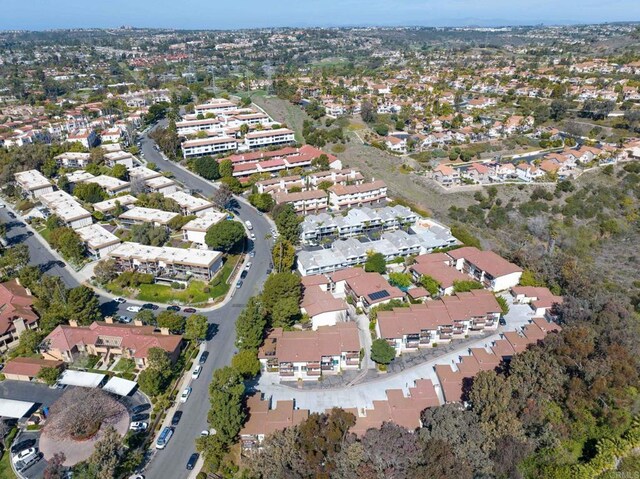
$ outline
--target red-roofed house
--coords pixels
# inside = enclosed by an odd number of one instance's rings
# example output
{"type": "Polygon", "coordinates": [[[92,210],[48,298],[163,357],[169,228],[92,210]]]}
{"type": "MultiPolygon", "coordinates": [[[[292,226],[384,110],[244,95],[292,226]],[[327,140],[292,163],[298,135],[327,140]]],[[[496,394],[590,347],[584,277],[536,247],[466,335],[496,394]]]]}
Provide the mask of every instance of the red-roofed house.
{"type": "Polygon", "coordinates": [[[345,292],[347,296],[351,296],[357,305],[367,311],[372,307],[387,303],[394,299],[398,300],[402,300],[405,294],[398,288],[390,285],[383,276],[376,272],[363,272],[360,275],[352,277],[346,280],[345,292]]]}
{"type": "Polygon", "coordinates": [[[455,268],[465,273],[474,279],[482,283],[483,286],[493,291],[500,291],[508,289],[518,284],[523,271],[520,267],[506,260],[492,251],[482,251],[474,247],[463,247],[446,253],[455,261],[455,268]]]}
{"type": "Polygon", "coordinates": [[[115,324],[107,322],[94,322],[88,326],[79,326],[71,320],[69,325],[59,325],[44,339],[40,346],[40,351],[45,359],[60,360],[68,363],[72,362],[81,355],[98,355],[106,358],[117,356],[134,360],[138,368],[142,369],[147,366],[147,356],[150,348],[162,348],[174,363],[178,359],[182,343],[182,336],[169,334],[168,330],[157,331],[153,326],[115,324]]]}
{"type": "Polygon", "coordinates": [[[61,361],[47,360],[38,358],[22,357],[17,357],[7,362],[2,372],[5,375],[6,379],[24,381],[31,381],[37,377],[42,368],[61,368],[65,364],[61,361]]]}
{"type": "Polygon", "coordinates": [[[11,347],[15,346],[22,332],[28,329],[36,329],[38,326],[38,317],[32,307],[34,299],[31,295],[30,291],[21,286],[16,279],[0,284],[0,351],[5,351],[11,347]]]}
{"type": "Polygon", "coordinates": [[[258,354],[262,370],[266,372],[278,372],[280,380],[317,380],[324,374],[335,374],[341,371],[351,369],[359,369],[360,365],[359,356],[360,344],[357,326],[355,322],[342,322],[332,326],[319,327],[316,331],[284,331],[280,328],[274,329],[268,336],[258,354]]]}

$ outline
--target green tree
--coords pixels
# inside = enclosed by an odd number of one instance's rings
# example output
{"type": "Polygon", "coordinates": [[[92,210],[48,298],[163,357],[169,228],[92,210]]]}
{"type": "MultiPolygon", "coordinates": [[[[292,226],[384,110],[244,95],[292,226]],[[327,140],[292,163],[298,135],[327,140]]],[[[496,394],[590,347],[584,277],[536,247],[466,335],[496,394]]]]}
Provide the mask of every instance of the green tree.
{"type": "Polygon", "coordinates": [[[108,283],[114,279],[118,276],[118,271],[116,265],[115,259],[106,259],[100,261],[95,265],[94,270],[94,274],[98,283],[103,285],[108,283]]]}
{"type": "Polygon", "coordinates": [[[436,296],[439,294],[441,286],[439,282],[430,276],[426,275],[422,275],[420,279],[420,283],[432,296],[436,296]]]}
{"type": "Polygon", "coordinates": [[[172,311],[162,311],[157,317],[157,326],[163,328],[167,328],[171,331],[180,333],[185,330],[186,321],[185,317],[172,311]]]}
{"type": "Polygon", "coordinates": [[[156,325],[157,321],[155,315],[151,310],[147,309],[143,309],[137,313],[134,319],[140,321],[146,325],[156,325]]]}
{"type": "Polygon", "coordinates": [[[219,162],[219,172],[221,177],[225,178],[229,178],[233,176],[233,164],[231,160],[229,159],[224,159],[219,162]]]}
{"type": "Polygon", "coordinates": [[[267,323],[266,314],[258,297],[251,297],[248,301],[245,307],[236,321],[236,347],[241,350],[252,350],[257,351],[263,340],[264,333],[267,323]]]}
{"type": "Polygon", "coordinates": [[[44,367],[37,373],[37,378],[42,380],[48,385],[52,385],[56,383],[60,375],[60,369],[55,367],[44,367]]]}
{"type": "Polygon", "coordinates": [[[93,468],[95,475],[95,479],[112,479],[115,475],[116,470],[119,460],[121,443],[121,439],[120,435],[113,426],[109,425],[104,432],[102,438],[95,444],[93,452],[88,461],[93,468]]]}
{"type": "Polygon", "coordinates": [[[407,273],[395,272],[391,272],[389,275],[389,280],[390,284],[399,288],[408,288],[412,283],[412,279],[411,275],[407,273]]]}
{"type": "Polygon", "coordinates": [[[27,288],[34,292],[37,287],[37,285],[40,280],[42,276],[42,272],[39,266],[28,265],[20,269],[18,276],[20,283],[23,287],[27,288]]]}
{"type": "Polygon", "coordinates": [[[369,255],[365,263],[364,268],[366,272],[377,272],[383,275],[386,271],[386,262],[383,253],[374,253],[369,255]]]}
{"type": "Polygon", "coordinates": [[[68,319],[77,321],[78,325],[88,325],[101,319],[100,306],[99,299],[93,290],[83,285],[71,289],[68,293],[66,307],[68,319]]]}
{"type": "Polygon", "coordinates": [[[232,359],[232,367],[236,370],[246,379],[252,378],[258,375],[260,371],[260,363],[258,359],[257,353],[255,350],[245,349],[238,352],[232,359]]]}
{"type": "Polygon", "coordinates": [[[186,322],[184,335],[185,339],[190,340],[205,340],[207,336],[208,326],[208,320],[204,315],[200,314],[194,314],[186,318],[186,322]]]}
{"type": "Polygon", "coordinates": [[[246,238],[246,233],[242,224],[236,221],[222,221],[210,227],[205,236],[205,243],[211,248],[218,251],[229,252],[238,248],[246,238]]]}
{"type": "Polygon", "coordinates": [[[226,186],[233,194],[239,194],[243,192],[243,187],[238,178],[232,177],[224,177],[220,179],[220,183],[226,186]]]}
{"type": "Polygon", "coordinates": [[[199,157],[193,162],[194,171],[198,174],[204,178],[208,180],[217,180],[220,176],[219,167],[218,163],[214,158],[208,157],[199,157]]]}
{"type": "Polygon", "coordinates": [[[87,183],[80,183],[75,185],[73,192],[76,197],[83,201],[90,203],[95,203],[100,202],[108,198],[108,194],[96,183],[89,182],[87,183]]]}
{"type": "Polygon", "coordinates": [[[378,338],[372,342],[371,351],[371,358],[375,363],[386,365],[390,363],[395,357],[395,349],[384,339],[378,338]]]}
{"type": "Polygon", "coordinates": [[[36,351],[40,344],[44,336],[40,331],[33,330],[27,329],[20,334],[19,341],[18,345],[14,352],[19,355],[31,355],[36,351]]]}
{"type": "Polygon", "coordinates": [[[276,224],[278,232],[287,240],[294,245],[298,244],[300,239],[300,226],[301,220],[295,212],[291,204],[282,204],[284,205],[279,205],[273,209],[272,215],[276,224]]]}
{"type": "Polygon", "coordinates": [[[290,242],[283,238],[278,238],[273,247],[272,252],[272,261],[276,272],[290,272],[294,266],[296,255],[296,251],[294,246],[290,242]]]}
{"type": "Polygon", "coordinates": [[[110,172],[110,176],[114,177],[123,181],[128,181],[129,179],[129,174],[127,169],[125,165],[121,164],[118,164],[114,165],[110,172]]]}
{"type": "Polygon", "coordinates": [[[80,264],[83,260],[85,251],[85,247],[84,243],[76,232],[72,229],[68,227],[61,227],[52,231],[49,238],[52,247],[59,251],[62,256],[71,261],[80,264]]]}
{"type": "Polygon", "coordinates": [[[291,327],[300,316],[300,310],[299,299],[292,297],[286,297],[278,300],[275,304],[271,313],[272,322],[272,326],[286,328],[291,327]]]}
{"type": "Polygon", "coordinates": [[[288,272],[283,272],[270,275],[265,282],[262,295],[262,303],[267,311],[271,314],[274,312],[276,304],[280,301],[286,298],[293,298],[298,304],[301,297],[301,285],[299,276],[288,272]]]}
{"type": "Polygon", "coordinates": [[[59,190],[69,193],[70,193],[71,190],[71,186],[67,176],[65,175],[61,175],[58,180],[57,185],[59,190]]]}
{"type": "Polygon", "coordinates": [[[468,292],[472,290],[483,289],[483,287],[481,283],[477,281],[473,280],[457,280],[453,282],[454,291],[455,293],[468,292]]]}
{"type": "Polygon", "coordinates": [[[266,212],[270,211],[273,207],[275,202],[272,196],[268,193],[256,193],[249,196],[249,202],[260,211],[266,212]]]}
{"type": "Polygon", "coordinates": [[[244,410],[242,406],[242,400],[245,390],[242,375],[232,367],[225,367],[215,371],[211,382],[209,386],[209,391],[211,406],[208,416],[208,420],[212,427],[216,430],[216,434],[224,444],[231,444],[237,436],[244,422],[245,416],[244,410]]]}

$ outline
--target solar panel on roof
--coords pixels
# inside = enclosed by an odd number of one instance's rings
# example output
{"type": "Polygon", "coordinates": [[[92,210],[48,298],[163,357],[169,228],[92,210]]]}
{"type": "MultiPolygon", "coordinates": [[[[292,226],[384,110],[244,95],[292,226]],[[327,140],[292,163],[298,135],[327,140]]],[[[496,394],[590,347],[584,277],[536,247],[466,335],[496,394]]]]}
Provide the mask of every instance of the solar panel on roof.
{"type": "Polygon", "coordinates": [[[389,292],[386,290],[382,290],[369,294],[368,297],[372,300],[377,300],[385,298],[390,296],[389,292]]]}

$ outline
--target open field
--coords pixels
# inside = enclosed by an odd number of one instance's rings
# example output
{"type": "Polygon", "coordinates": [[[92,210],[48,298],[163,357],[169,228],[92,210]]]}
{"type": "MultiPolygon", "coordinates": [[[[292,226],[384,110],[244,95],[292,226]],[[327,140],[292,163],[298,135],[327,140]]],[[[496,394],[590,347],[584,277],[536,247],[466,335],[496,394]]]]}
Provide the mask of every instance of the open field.
{"type": "Polygon", "coordinates": [[[301,108],[287,101],[274,96],[252,95],[252,101],[262,108],[277,122],[284,123],[290,128],[295,129],[296,141],[303,142],[302,133],[303,120],[311,118],[301,108]]]}

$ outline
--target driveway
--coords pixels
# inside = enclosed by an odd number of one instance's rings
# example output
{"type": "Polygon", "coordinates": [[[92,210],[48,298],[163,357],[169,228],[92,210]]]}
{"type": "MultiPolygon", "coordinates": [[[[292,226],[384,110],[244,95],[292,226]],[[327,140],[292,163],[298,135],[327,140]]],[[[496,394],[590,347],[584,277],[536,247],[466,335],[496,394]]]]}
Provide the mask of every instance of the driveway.
{"type": "Polygon", "coordinates": [[[274,401],[294,399],[297,408],[308,409],[312,412],[321,412],[336,406],[344,408],[373,408],[373,400],[386,400],[385,391],[389,389],[402,389],[406,396],[409,388],[414,386],[414,382],[419,379],[431,379],[440,397],[439,382],[434,370],[435,364],[452,364],[458,362],[460,357],[467,355],[470,348],[488,348],[492,342],[500,338],[500,332],[519,330],[530,321],[533,315],[529,305],[513,304],[509,298],[510,312],[505,316],[506,326],[501,327],[495,334],[470,342],[466,342],[459,348],[396,374],[381,375],[377,378],[351,386],[327,390],[323,389],[304,390],[280,385],[277,374],[271,373],[261,375],[256,388],[274,401]]]}
{"type": "Polygon", "coordinates": [[[60,389],[51,389],[46,385],[38,383],[10,380],[5,380],[0,383],[0,398],[24,401],[35,402],[40,405],[47,407],[51,406],[62,394],[64,391],[60,389]]]}

